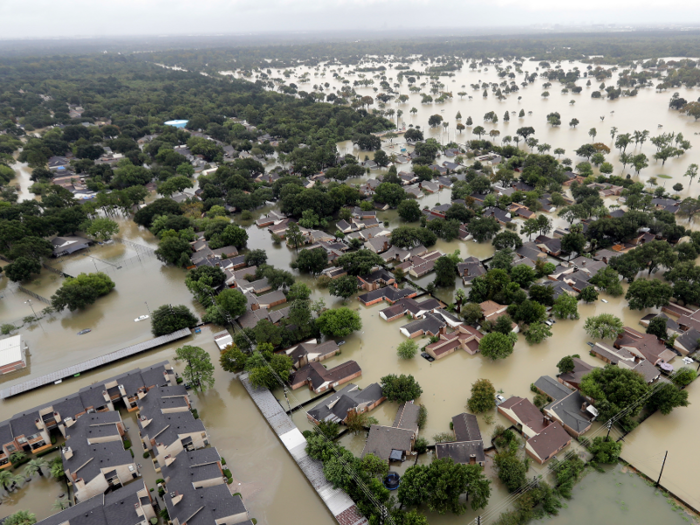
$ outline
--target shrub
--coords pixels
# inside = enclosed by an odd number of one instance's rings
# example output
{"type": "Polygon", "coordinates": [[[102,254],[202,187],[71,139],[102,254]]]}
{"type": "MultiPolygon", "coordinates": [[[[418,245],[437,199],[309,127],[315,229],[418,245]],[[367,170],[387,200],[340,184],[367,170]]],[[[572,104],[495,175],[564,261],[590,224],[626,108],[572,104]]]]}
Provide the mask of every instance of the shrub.
{"type": "Polygon", "coordinates": [[[132,444],[130,440],[128,439],[124,439],[124,448],[127,450],[131,448],[132,446],[132,444]]]}
{"type": "Polygon", "coordinates": [[[150,454],[148,451],[144,451],[143,456],[144,460],[145,459],[149,458],[150,454]]]}
{"type": "Polygon", "coordinates": [[[428,443],[427,439],[423,438],[424,437],[420,437],[416,440],[414,448],[416,452],[419,454],[425,453],[427,451],[428,443]]]}

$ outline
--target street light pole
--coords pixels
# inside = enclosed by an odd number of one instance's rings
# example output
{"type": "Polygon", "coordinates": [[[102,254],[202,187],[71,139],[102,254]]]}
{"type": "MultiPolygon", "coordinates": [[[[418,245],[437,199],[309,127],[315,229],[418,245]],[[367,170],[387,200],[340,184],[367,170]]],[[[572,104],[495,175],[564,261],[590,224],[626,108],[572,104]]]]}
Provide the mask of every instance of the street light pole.
{"type": "Polygon", "coordinates": [[[32,311],[36,320],[39,321],[38,317],[33,307],[32,302],[29,298],[26,302],[25,300],[25,304],[29,304],[32,311]]]}

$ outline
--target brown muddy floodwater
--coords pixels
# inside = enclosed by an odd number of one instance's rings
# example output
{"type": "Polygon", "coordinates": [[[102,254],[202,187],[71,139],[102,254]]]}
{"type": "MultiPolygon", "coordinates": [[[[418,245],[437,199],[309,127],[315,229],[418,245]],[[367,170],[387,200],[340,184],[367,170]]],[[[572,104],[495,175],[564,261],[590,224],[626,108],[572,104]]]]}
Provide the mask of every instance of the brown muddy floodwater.
{"type": "MultiPolygon", "coordinates": [[[[539,141],[567,149],[566,155],[577,162],[572,151],[590,140],[588,129],[597,128],[597,140],[609,144],[612,125],[621,133],[647,129],[653,136],[662,132],[681,132],[695,147],[678,159],[669,159],[664,167],[651,159],[640,180],[662,173],[672,176],[665,184],[683,183],[682,197],[697,194],[682,176],[690,162],[698,162],[700,125],[667,109],[670,92],[657,94],[653,88],[641,89],[637,97],[610,101],[590,99],[590,87],[578,95],[560,94],[555,82],[548,100],[541,97],[543,79],[503,100],[485,99],[468,85],[479,81],[500,82],[494,69],[460,72],[454,77],[440,77],[455,98],[441,105],[423,105],[414,93],[407,104],[386,106],[405,111],[401,121],[419,126],[444,144],[448,139],[463,142],[473,137],[467,132],[454,136],[455,115],[459,110],[465,120],[470,115],[476,124],[514,136],[517,127],[534,126],[539,141]],[[428,116],[438,113],[451,123],[449,131],[427,128],[428,116]],[[560,111],[563,125],[557,129],[546,126],[546,114],[560,111]],[[481,115],[494,110],[501,122],[484,125],[481,115]],[[509,124],[502,121],[503,112],[526,110],[524,119],[512,114],[509,124]],[[582,121],[576,129],[570,129],[567,122],[574,117],[582,121]],[[474,99],[459,99],[457,91],[468,91],[474,99]],[[419,110],[414,117],[409,112],[411,106],[419,110]]],[[[505,395],[532,396],[529,387],[540,375],[556,375],[556,364],[564,355],[579,354],[585,361],[601,367],[603,363],[589,356],[583,324],[587,317],[605,312],[617,315],[633,328],[647,312],[631,312],[623,299],[604,296],[608,301],[579,306],[580,321],[558,321],[553,328],[553,338],[531,347],[521,337],[512,356],[500,363],[459,352],[431,364],[419,357],[409,362],[398,359],[395,348],[405,339],[398,330],[407,320],[385,323],[377,314],[386,304],[364,308],[354,299],[347,304],[362,315],[363,330],[346,338],[341,354],[324,363],[330,367],[352,358],[361,365],[364,374],[355,382],[364,387],[389,373],[413,374],[425,391],[419,401],[428,407],[428,423],[422,434],[430,440],[435,434],[448,431],[451,417],[464,411],[472,382],[485,376],[505,395]]],[[[98,270],[107,272],[117,285],[114,291],[83,312],[65,312],[22,327],[19,331],[30,344],[28,369],[0,380],[0,388],[151,338],[149,322],[135,323],[133,319],[163,304],[184,304],[201,313],[184,284],[184,271],[163,265],[153,257],[141,256],[123,244],[115,243],[51,263],[71,275],[98,270]],[[88,335],[77,336],[78,330],[92,328],[88,335]]],[[[215,390],[192,397],[215,445],[225,457],[253,517],[270,525],[332,524],[334,520],[263,419],[239,382],[217,367],[215,390]]],[[[663,450],[670,449],[663,482],[681,497],[700,505],[695,473],[700,469],[700,451],[683,437],[700,432],[700,386],[690,386],[691,407],[674,411],[670,416],[654,415],[627,437],[621,456],[652,477],[659,471],[663,450]]],[[[688,517],[679,515],[637,477],[632,478],[616,469],[613,474],[590,473],[574,491],[574,498],[553,522],[564,524],[599,522],[634,523],[672,523],[688,517]]],[[[95,372],[0,403],[0,419],[67,394],[100,379],[166,359],[173,361],[177,346],[193,343],[207,350],[218,364],[218,352],[210,335],[217,327],[206,328],[186,341],[166,346],[95,372]]],[[[52,480],[36,478],[14,494],[1,495],[0,518],[28,505],[40,520],[54,512],[50,506],[63,488],[52,480]]],[[[253,221],[275,206],[268,206],[255,212],[252,221],[235,220],[249,230],[248,248],[266,250],[269,263],[287,270],[297,254],[283,245],[273,245],[266,229],[258,230],[253,221]]],[[[32,313],[26,297],[4,278],[0,283],[0,323],[18,322],[32,313]]],[[[490,244],[438,241],[436,249],[484,258],[494,254],[490,244]]],[[[490,506],[482,513],[493,519],[507,503],[508,494],[487,464],[487,474],[494,482],[490,506]]],[[[47,298],[61,285],[61,278],[47,270],[25,287],[47,298]]],[[[122,237],[154,248],[158,240],[128,220],[120,220],[122,237]]],[[[313,290],[313,300],[323,298],[329,308],[341,306],[342,302],[315,286],[315,280],[307,275],[296,275],[313,290]]],[[[383,425],[392,423],[397,405],[386,402],[372,413],[383,425]]],[[[430,524],[466,523],[476,516],[471,510],[461,517],[429,515],[430,524]]],[[[21,199],[31,198],[28,168],[17,164],[21,199]]],[[[450,202],[449,189],[419,199],[421,207],[450,202]]],[[[482,434],[488,445],[494,426],[505,423],[497,414],[491,423],[479,416],[482,434]]],[[[358,455],[364,446],[364,436],[343,436],[342,444],[358,455]]],[[[330,72],[310,71],[311,83],[329,82],[334,88],[340,85],[330,72]]],[[[378,214],[389,230],[402,223],[393,210],[378,214]]],[[[437,296],[448,303],[461,282],[438,291],[437,296]]],[[[341,153],[352,153],[363,159],[365,154],[346,142],[337,144],[341,153]]],[[[301,430],[310,428],[304,412],[298,410],[292,417],[301,430]]],[[[299,389],[291,397],[294,404],[311,398],[309,390],[299,389]]],[[[699,90],[677,89],[683,98],[697,100],[699,90]]],[[[383,146],[389,154],[401,150],[401,138],[383,146]]],[[[652,156],[656,148],[648,142],[634,149],[652,156]]],[[[144,466],[144,478],[151,487],[156,475],[144,466]]],[[[132,434],[137,426],[127,414],[123,415],[132,434]]],[[[564,70],[577,66],[585,71],[584,63],[562,63],[564,70]]],[[[621,173],[617,149],[609,157],[621,173]]],[[[359,94],[373,95],[373,88],[356,88],[359,94]]],[[[547,474],[546,469],[532,468],[528,475],[547,474]]],[[[537,64],[527,61],[522,70],[534,71],[537,64]]],[[[358,78],[345,67],[341,76],[351,79],[358,78]]],[[[434,278],[431,274],[417,281],[424,286],[434,278]]],[[[39,312],[44,305],[35,299],[31,305],[39,312]]],[[[386,76],[395,78],[398,72],[390,68],[386,76]]],[[[306,69],[298,68],[292,82],[306,69]]],[[[359,184],[368,177],[347,181],[359,184]]],[[[556,226],[566,224],[554,216],[556,226]]],[[[399,91],[408,94],[406,82],[399,91]]],[[[616,74],[605,83],[612,86],[616,74]]],[[[139,441],[132,439],[138,454],[139,441]]]]}

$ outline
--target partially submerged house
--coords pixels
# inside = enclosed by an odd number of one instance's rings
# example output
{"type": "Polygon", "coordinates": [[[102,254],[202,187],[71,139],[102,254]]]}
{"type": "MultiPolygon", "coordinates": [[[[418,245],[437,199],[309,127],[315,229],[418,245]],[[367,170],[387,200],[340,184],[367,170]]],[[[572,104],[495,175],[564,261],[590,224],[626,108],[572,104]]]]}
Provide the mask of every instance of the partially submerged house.
{"type": "Polygon", "coordinates": [[[309,341],[303,342],[282,351],[287,355],[292,358],[295,368],[298,369],[313,362],[320,362],[338,354],[340,350],[339,346],[334,340],[330,340],[323,343],[319,343],[314,339],[309,341]]]}
{"type": "Polygon", "coordinates": [[[647,360],[655,366],[661,363],[668,363],[676,357],[676,353],[666,347],[665,343],[658,339],[658,337],[652,334],[641,333],[629,327],[624,327],[623,333],[614,341],[614,347],[624,349],[637,356],[647,360]]]}
{"type": "Polygon", "coordinates": [[[306,385],[315,393],[320,393],[348,382],[360,376],[362,372],[360,367],[355,361],[351,360],[330,369],[326,369],[323,365],[317,362],[313,362],[302,367],[290,376],[289,381],[290,387],[294,390],[306,385]]]}
{"type": "Polygon", "coordinates": [[[419,432],[418,421],[419,407],[411,402],[400,405],[392,427],[372,424],[361,457],[372,454],[387,462],[394,461],[402,461],[409,455],[413,454],[413,448],[419,432]]]}
{"type": "Polygon", "coordinates": [[[323,421],[339,423],[346,423],[348,418],[355,415],[370,411],[386,400],[381,387],[378,383],[373,383],[361,390],[357,385],[351,383],[332,395],[326,398],[307,412],[307,417],[312,421],[318,424],[323,421]]]}
{"type": "Polygon", "coordinates": [[[485,457],[483,441],[476,416],[468,413],[462,413],[452,418],[452,428],[455,438],[455,442],[443,443],[436,443],[435,448],[436,459],[451,458],[455,463],[466,464],[478,464],[483,467],[485,464],[485,457]]]}
{"type": "Polygon", "coordinates": [[[442,333],[439,340],[426,346],[425,351],[436,360],[447,356],[459,349],[463,350],[472,355],[476,354],[479,350],[479,343],[484,335],[477,329],[469,325],[462,324],[455,328],[454,332],[448,334],[442,333]]]}

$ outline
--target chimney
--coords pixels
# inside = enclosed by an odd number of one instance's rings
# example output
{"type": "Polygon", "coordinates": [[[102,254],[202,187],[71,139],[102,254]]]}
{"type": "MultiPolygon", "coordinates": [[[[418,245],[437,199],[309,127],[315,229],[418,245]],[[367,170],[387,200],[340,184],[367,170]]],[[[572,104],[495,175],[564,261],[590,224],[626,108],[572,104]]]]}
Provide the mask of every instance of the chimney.
{"type": "Polygon", "coordinates": [[[581,408],[581,412],[585,412],[587,407],[588,407],[588,403],[584,401],[582,404],[581,408]]]}
{"type": "Polygon", "coordinates": [[[66,460],[71,459],[73,455],[73,452],[70,446],[69,446],[62,448],[62,451],[66,460]]]}
{"type": "Polygon", "coordinates": [[[470,454],[469,464],[472,465],[476,464],[476,455],[474,454],[470,454]]]}
{"type": "Polygon", "coordinates": [[[173,457],[170,455],[166,455],[164,458],[164,462],[166,467],[171,465],[175,460],[175,457],[173,457]]]}
{"type": "Polygon", "coordinates": [[[176,491],[171,493],[170,494],[172,504],[175,506],[182,500],[183,496],[183,495],[176,491]]]}
{"type": "Polygon", "coordinates": [[[109,403],[110,402],[110,398],[106,390],[105,389],[102,393],[104,400],[109,403]]]}

